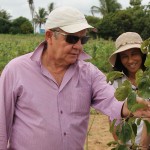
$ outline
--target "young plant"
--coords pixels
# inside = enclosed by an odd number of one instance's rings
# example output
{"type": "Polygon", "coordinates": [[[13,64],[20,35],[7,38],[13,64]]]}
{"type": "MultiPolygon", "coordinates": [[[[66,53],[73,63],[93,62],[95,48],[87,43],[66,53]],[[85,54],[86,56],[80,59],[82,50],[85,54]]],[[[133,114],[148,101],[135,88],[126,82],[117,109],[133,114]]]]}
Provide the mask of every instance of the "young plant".
{"type": "MultiPolygon", "coordinates": [[[[136,73],[136,77],[137,91],[134,91],[133,92],[131,83],[127,80],[125,80],[123,84],[116,89],[115,96],[118,99],[116,100],[122,101],[126,100],[127,102],[127,106],[131,113],[130,114],[130,115],[125,118],[122,119],[119,124],[116,125],[116,120],[113,120],[110,127],[110,131],[111,133],[115,133],[117,136],[117,140],[108,143],[109,146],[113,146],[112,150],[127,150],[130,148],[129,147],[133,150],[139,149],[143,148],[141,146],[136,144],[135,142],[135,138],[137,134],[137,128],[140,124],[141,120],[143,120],[147,128],[147,131],[149,135],[150,133],[150,122],[146,120],[142,117],[137,119],[134,115],[133,117],[133,112],[135,112],[137,110],[145,107],[144,105],[137,103],[136,98],[138,96],[144,98],[145,100],[149,100],[150,96],[150,39],[146,39],[142,44],[141,49],[143,53],[147,53],[147,57],[145,63],[146,69],[147,70],[143,71],[141,69],[136,73]],[[131,145],[126,144],[128,143],[126,142],[131,141],[131,145]]],[[[123,73],[122,73],[118,71],[111,71],[107,76],[107,81],[113,84],[114,80],[118,78],[123,76],[123,73]]]]}

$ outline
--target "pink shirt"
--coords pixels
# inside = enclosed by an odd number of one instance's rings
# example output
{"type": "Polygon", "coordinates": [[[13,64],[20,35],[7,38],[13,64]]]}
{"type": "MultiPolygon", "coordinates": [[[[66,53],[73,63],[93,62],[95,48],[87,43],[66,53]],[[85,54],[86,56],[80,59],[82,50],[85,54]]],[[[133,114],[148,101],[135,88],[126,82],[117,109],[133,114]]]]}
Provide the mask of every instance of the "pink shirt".
{"type": "Polygon", "coordinates": [[[90,107],[91,106],[107,115],[112,119],[121,117],[120,114],[123,103],[117,101],[114,97],[114,88],[110,85],[106,83],[106,79],[103,73],[96,68],[95,66],[88,62],[82,60],[90,57],[86,53],[81,53],[79,60],[68,69],[59,88],[55,80],[52,76],[41,64],[40,58],[43,50],[43,44],[41,43],[38,48],[36,48],[34,52],[21,56],[12,60],[5,68],[0,79],[0,150],[6,150],[8,139],[10,139],[10,150],[83,150],[83,146],[85,141],[87,130],[89,117],[90,107]]]}

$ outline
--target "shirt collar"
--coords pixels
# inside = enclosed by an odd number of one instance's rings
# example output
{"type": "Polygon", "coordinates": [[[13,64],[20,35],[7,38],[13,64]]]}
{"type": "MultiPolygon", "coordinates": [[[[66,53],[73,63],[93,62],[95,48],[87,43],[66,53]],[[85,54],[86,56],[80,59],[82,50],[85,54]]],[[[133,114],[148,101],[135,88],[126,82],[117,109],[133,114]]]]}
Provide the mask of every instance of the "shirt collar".
{"type": "MultiPolygon", "coordinates": [[[[30,58],[31,58],[31,60],[41,63],[41,57],[44,47],[45,41],[42,41],[37,47],[32,54],[30,58]]],[[[80,55],[79,56],[78,60],[87,60],[93,58],[91,56],[86,53],[87,52],[82,51],[80,55]]]]}

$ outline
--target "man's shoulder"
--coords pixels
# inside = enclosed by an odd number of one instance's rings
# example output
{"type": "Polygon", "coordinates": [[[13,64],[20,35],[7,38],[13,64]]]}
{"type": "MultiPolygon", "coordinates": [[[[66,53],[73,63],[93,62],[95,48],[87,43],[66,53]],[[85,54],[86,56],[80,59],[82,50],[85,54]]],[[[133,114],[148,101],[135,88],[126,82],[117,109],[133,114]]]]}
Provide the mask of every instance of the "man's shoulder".
{"type": "Polygon", "coordinates": [[[32,53],[33,52],[29,53],[19,56],[15,58],[14,58],[8,62],[8,64],[4,67],[7,68],[9,70],[17,70],[18,68],[21,69],[23,64],[25,64],[30,63],[28,62],[32,60],[30,58],[32,54],[32,53]]]}
{"type": "Polygon", "coordinates": [[[33,52],[29,53],[28,53],[17,57],[12,59],[13,60],[9,60],[11,61],[7,64],[9,65],[18,64],[28,60],[30,60],[30,58],[33,52]]]}

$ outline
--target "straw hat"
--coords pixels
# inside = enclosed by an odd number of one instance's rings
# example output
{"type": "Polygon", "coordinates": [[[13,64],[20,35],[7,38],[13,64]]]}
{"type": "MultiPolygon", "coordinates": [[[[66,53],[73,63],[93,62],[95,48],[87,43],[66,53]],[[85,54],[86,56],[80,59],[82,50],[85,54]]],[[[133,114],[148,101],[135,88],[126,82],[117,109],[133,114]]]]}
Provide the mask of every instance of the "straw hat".
{"type": "Polygon", "coordinates": [[[118,53],[128,50],[132,48],[141,48],[141,44],[143,41],[139,34],[134,32],[128,32],[121,34],[116,40],[115,44],[116,48],[116,51],[112,54],[111,55],[109,58],[109,61],[112,66],[114,66],[115,65],[117,53],[118,53]]]}

